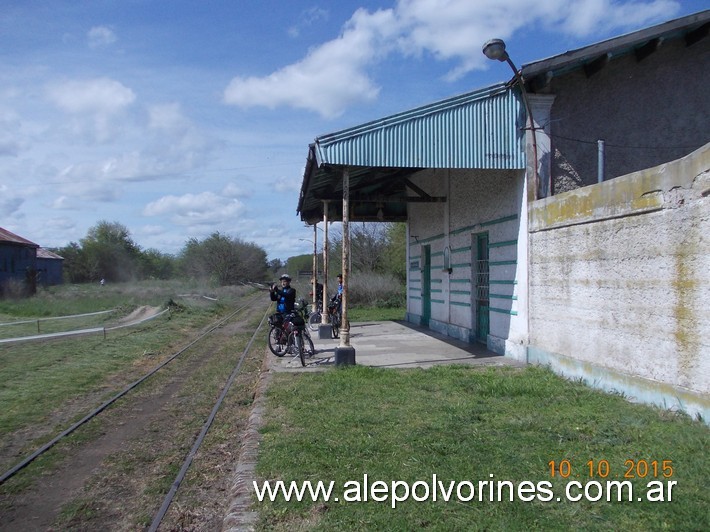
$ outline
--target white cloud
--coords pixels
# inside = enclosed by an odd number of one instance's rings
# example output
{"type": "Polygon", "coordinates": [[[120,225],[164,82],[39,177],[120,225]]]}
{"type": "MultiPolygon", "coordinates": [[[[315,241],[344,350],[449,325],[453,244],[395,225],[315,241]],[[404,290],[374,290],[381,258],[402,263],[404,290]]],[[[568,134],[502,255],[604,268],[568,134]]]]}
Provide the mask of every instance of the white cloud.
{"type": "Polygon", "coordinates": [[[285,105],[314,111],[325,117],[334,117],[340,115],[348,105],[359,102],[372,101],[380,90],[365,73],[365,67],[374,62],[384,53],[387,41],[382,38],[388,35],[394,22],[392,10],[380,11],[372,14],[360,9],[351,19],[340,37],[312,50],[302,61],[283,68],[265,77],[235,77],[224,91],[225,103],[246,107],[251,106],[264,106],[271,109],[281,105],[285,105]]]}
{"type": "Polygon", "coordinates": [[[678,2],[669,0],[657,0],[622,3],[612,0],[547,0],[543,2],[532,0],[478,0],[474,2],[463,0],[400,0],[397,6],[397,17],[402,23],[402,34],[399,42],[402,53],[418,55],[427,52],[440,60],[456,60],[459,64],[448,73],[447,79],[454,80],[472,70],[484,68],[488,61],[481,52],[481,44],[492,37],[507,39],[519,31],[535,31],[541,27],[578,38],[589,36],[593,33],[635,27],[656,21],[676,13],[679,7],[678,2]]]}
{"type": "Polygon", "coordinates": [[[301,188],[301,181],[296,179],[283,177],[274,182],[272,185],[277,192],[286,192],[291,193],[295,192],[298,193],[301,188]]]}
{"type": "Polygon", "coordinates": [[[304,29],[308,29],[320,21],[327,21],[329,17],[329,12],[325,9],[317,7],[312,7],[302,12],[297,23],[292,26],[288,29],[288,34],[292,37],[298,37],[304,29]]]}
{"type": "Polygon", "coordinates": [[[440,61],[454,61],[458,63],[445,77],[454,80],[473,70],[485,68],[487,61],[481,52],[481,44],[491,37],[509,38],[517,31],[537,31],[541,27],[577,37],[585,37],[595,32],[634,28],[672,15],[679,10],[679,2],[670,0],[637,1],[625,3],[612,0],[477,0],[399,0],[394,9],[371,12],[359,8],[345,25],[339,37],[310,50],[304,59],[262,77],[236,76],[224,91],[224,103],[244,107],[261,106],[273,109],[279,106],[287,106],[314,111],[328,119],[340,115],[349,105],[371,101],[377,97],[379,89],[368,71],[374,64],[395,51],[405,56],[419,56],[427,52],[440,61]]]}
{"type": "Polygon", "coordinates": [[[55,230],[63,230],[65,231],[76,228],[76,223],[72,219],[64,217],[55,217],[48,220],[48,226],[55,230]]]}
{"type": "MultiPolygon", "coordinates": [[[[218,143],[200,132],[182,113],[179,104],[170,103],[152,106],[146,110],[146,120],[135,119],[139,114],[127,116],[119,115],[121,119],[94,122],[99,140],[112,139],[110,143],[106,142],[100,149],[96,149],[88,142],[90,149],[85,157],[77,162],[64,165],[62,169],[53,172],[51,177],[60,181],[62,193],[67,196],[104,201],[113,201],[121,196],[120,184],[162,180],[186,175],[205,162],[218,143]]],[[[82,125],[80,120],[76,129],[81,130],[82,125]]]]}
{"type": "Polygon", "coordinates": [[[231,198],[250,197],[251,193],[239,187],[233,183],[228,183],[223,189],[221,194],[225,197],[231,198]]]}
{"type": "Polygon", "coordinates": [[[188,121],[184,116],[182,112],[181,107],[178,103],[169,103],[150,106],[148,109],[149,119],[149,127],[154,129],[172,131],[184,131],[189,125],[188,121]]]}
{"type": "Polygon", "coordinates": [[[557,10],[550,14],[553,20],[557,17],[562,26],[554,25],[555,29],[576,37],[586,37],[600,31],[609,31],[640,27],[674,15],[680,7],[679,2],[671,0],[661,0],[622,2],[611,0],[578,0],[573,3],[560,2],[557,10]]]}
{"type": "Polygon", "coordinates": [[[208,191],[197,194],[188,193],[181,196],[168,195],[146,205],[143,211],[144,216],[169,216],[172,223],[182,226],[205,225],[223,225],[239,217],[245,210],[244,204],[237,199],[229,198],[208,191]]]}
{"type": "Polygon", "coordinates": [[[78,207],[77,203],[72,198],[65,195],[60,196],[55,198],[49,203],[49,208],[57,210],[76,210],[78,207]]]}
{"type": "Polygon", "coordinates": [[[117,113],[134,103],[136,97],[133,91],[119,82],[105,77],[88,80],[70,80],[53,84],[49,87],[47,92],[51,101],[64,111],[74,114],[88,113],[106,115],[117,113]]]}
{"type": "Polygon", "coordinates": [[[166,230],[163,226],[159,225],[144,225],[139,228],[137,232],[142,235],[151,236],[156,236],[164,234],[166,230]]]}
{"type": "Polygon", "coordinates": [[[87,34],[89,47],[92,48],[96,48],[109,45],[116,42],[117,38],[113,30],[106,26],[97,26],[91,28],[87,34]]]}
{"type": "Polygon", "coordinates": [[[62,136],[71,135],[82,138],[86,142],[98,142],[102,143],[113,142],[126,128],[125,113],[136,100],[136,95],[132,90],[121,83],[106,77],[87,80],[71,80],[53,83],[47,87],[46,94],[49,100],[61,110],[71,115],[71,119],[57,128],[61,130],[62,136]]]}

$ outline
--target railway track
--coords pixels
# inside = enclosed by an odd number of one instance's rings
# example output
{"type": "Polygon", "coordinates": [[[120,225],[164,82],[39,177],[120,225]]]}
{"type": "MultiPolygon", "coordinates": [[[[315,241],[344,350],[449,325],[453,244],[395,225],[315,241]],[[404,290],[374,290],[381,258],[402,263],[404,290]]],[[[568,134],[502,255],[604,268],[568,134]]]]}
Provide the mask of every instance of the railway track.
{"type": "Polygon", "coordinates": [[[256,294],[197,334],[194,338],[149,371],[21,460],[0,476],[0,530],[47,529],[55,527],[132,529],[136,527],[158,530],[166,519],[169,529],[185,527],[187,522],[221,522],[224,512],[214,506],[214,494],[207,497],[211,511],[196,501],[194,493],[215,491],[209,487],[198,488],[200,481],[215,476],[204,464],[219,470],[223,486],[215,488],[226,498],[229,476],[225,469],[238,451],[240,429],[245,423],[256,380],[265,354],[265,331],[263,325],[271,307],[261,294],[256,294]],[[182,501],[175,504],[197,456],[201,464],[182,501]],[[219,435],[208,451],[202,450],[210,430],[217,423],[219,435]],[[23,472],[35,465],[43,471],[28,481],[22,481],[23,472]],[[64,455],[48,466],[41,463],[45,453],[64,455]],[[123,463],[127,456],[137,457],[136,463],[123,463]]]}

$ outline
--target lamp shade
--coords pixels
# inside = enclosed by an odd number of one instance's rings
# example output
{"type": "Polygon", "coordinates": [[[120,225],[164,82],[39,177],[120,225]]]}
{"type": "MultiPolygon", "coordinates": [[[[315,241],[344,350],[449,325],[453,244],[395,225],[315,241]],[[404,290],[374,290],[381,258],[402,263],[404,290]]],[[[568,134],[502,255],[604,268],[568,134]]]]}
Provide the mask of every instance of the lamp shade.
{"type": "Polygon", "coordinates": [[[507,55],[505,42],[501,39],[489,39],[483,46],[483,52],[489,59],[503,61],[507,60],[507,55]]]}

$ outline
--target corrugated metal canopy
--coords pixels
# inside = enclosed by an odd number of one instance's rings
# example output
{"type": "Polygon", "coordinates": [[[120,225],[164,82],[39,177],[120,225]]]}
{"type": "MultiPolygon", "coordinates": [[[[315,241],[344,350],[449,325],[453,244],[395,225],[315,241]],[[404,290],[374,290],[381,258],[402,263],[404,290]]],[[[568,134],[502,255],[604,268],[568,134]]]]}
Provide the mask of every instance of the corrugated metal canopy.
{"type": "Polygon", "coordinates": [[[312,224],[323,220],[324,200],[329,200],[329,220],[342,220],[342,177],[345,170],[349,171],[352,220],[393,221],[406,221],[407,202],[443,201],[445,199],[432,197],[409,181],[411,174],[425,168],[521,169],[525,167],[524,136],[522,126],[525,122],[524,110],[517,92],[506,84],[497,84],[492,86],[320,137],[310,146],[297,210],[303,221],[312,224]]]}

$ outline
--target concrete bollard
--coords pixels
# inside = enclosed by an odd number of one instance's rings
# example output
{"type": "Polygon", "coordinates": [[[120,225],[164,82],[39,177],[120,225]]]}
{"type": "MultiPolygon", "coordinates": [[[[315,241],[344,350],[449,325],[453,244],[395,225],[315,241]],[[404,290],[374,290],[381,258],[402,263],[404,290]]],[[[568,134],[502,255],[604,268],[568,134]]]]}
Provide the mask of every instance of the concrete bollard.
{"type": "Polygon", "coordinates": [[[332,328],[330,324],[320,324],[318,332],[318,336],[319,340],[332,339],[332,328]]]}
{"type": "Polygon", "coordinates": [[[355,351],[354,347],[350,346],[339,346],[335,348],[335,365],[338,366],[352,365],[356,365],[355,358],[355,351]]]}

